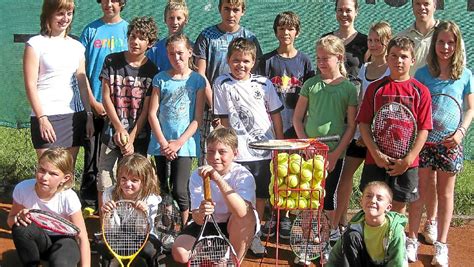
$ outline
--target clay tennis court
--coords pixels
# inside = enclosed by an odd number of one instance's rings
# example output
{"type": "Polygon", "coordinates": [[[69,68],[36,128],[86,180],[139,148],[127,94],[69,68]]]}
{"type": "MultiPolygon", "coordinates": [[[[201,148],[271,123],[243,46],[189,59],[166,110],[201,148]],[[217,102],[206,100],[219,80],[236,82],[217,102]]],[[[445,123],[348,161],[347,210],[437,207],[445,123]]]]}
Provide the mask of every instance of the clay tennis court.
{"type": "MultiPolygon", "coordinates": [[[[473,266],[474,248],[473,242],[474,234],[474,224],[469,222],[459,227],[451,227],[448,240],[449,246],[450,266],[473,266]]],[[[0,204],[0,267],[22,266],[17,256],[11,236],[10,230],[6,223],[6,220],[11,204],[8,200],[4,200],[0,204]]],[[[269,254],[263,259],[254,257],[248,253],[242,267],[265,266],[276,266],[275,253],[275,244],[276,240],[274,238],[269,240],[267,247],[269,254]]],[[[422,243],[419,252],[419,261],[409,266],[431,266],[430,262],[433,254],[433,247],[422,243]]],[[[296,266],[293,262],[294,257],[288,245],[280,244],[279,253],[279,266],[296,266]]],[[[86,222],[90,238],[92,238],[93,233],[98,231],[98,218],[88,218],[86,222]]],[[[170,259],[164,261],[164,266],[181,266],[175,263],[170,259]]],[[[96,254],[93,254],[92,266],[99,266],[96,254]]]]}

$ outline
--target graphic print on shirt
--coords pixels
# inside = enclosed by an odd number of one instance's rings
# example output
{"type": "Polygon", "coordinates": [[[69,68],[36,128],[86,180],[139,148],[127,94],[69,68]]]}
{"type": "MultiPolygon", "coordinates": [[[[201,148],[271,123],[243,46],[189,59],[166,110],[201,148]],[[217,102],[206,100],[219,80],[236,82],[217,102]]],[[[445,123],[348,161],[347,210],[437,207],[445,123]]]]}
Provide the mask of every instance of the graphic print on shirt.
{"type": "Polygon", "coordinates": [[[131,125],[134,126],[143,106],[144,99],[146,95],[147,90],[151,85],[152,79],[148,77],[140,77],[126,76],[124,77],[118,74],[109,76],[112,94],[111,97],[115,107],[118,116],[124,128],[128,130],[131,125]]]}
{"type": "Polygon", "coordinates": [[[169,115],[169,120],[174,122],[189,121],[189,106],[191,106],[191,98],[190,94],[193,93],[191,89],[187,90],[185,86],[181,86],[176,88],[174,92],[170,95],[170,99],[166,102],[171,103],[175,103],[179,106],[162,106],[168,109],[164,112],[169,115]]]}

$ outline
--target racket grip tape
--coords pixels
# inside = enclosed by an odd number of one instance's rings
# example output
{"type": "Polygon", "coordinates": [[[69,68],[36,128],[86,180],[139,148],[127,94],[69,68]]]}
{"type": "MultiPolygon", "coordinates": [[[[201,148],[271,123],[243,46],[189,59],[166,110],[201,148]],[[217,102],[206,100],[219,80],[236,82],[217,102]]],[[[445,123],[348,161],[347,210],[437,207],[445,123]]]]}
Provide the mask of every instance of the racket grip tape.
{"type": "Polygon", "coordinates": [[[204,199],[208,201],[212,201],[212,197],[210,185],[210,177],[208,176],[207,175],[204,179],[204,199]]]}

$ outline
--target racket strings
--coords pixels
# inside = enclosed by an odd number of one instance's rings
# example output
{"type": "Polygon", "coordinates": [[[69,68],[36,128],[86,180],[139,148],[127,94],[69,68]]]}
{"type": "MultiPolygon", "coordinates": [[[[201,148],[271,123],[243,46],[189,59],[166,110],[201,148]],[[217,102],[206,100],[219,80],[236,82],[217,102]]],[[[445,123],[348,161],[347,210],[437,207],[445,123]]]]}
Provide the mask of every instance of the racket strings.
{"type": "Polygon", "coordinates": [[[308,211],[302,211],[298,217],[295,220],[292,226],[290,238],[290,245],[294,253],[301,259],[311,260],[319,257],[323,250],[324,250],[329,239],[329,229],[328,222],[325,216],[321,215],[318,222],[318,212],[308,211]]]}
{"type": "Polygon", "coordinates": [[[113,211],[106,214],[104,220],[104,232],[105,238],[111,249],[117,254],[121,256],[131,256],[142,247],[143,243],[147,240],[149,230],[148,229],[148,220],[145,213],[138,211],[134,208],[127,205],[119,206],[113,211]]]}
{"type": "Polygon", "coordinates": [[[190,260],[190,266],[234,266],[234,262],[232,258],[232,254],[231,249],[227,242],[221,237],[217,236],[207,236],[202,239],[195,244],[190,260]]]}
{"type": "Polygon", "coordinates": [[[379,149],[388,156],[395,158],[403,158],[410,149],[414,141],[416,134],[416,123],[413,117],[409,112],[409,111],[395,105],[389,105],[389,106],[381,108],[374,119],[373,126],[373,133],[375,141],[379,149]]]}
{"type": "Polygon", "coordinates": [[[442,96],[433,96],[432,101],[432,112],[433,128],[428,135],[427,142],[432,143],[437,143],[442,141],[448,136],[455,132],[459,125],[462,120],[462,113],[459,105],[456,100],[449,96],[442,96]]]}

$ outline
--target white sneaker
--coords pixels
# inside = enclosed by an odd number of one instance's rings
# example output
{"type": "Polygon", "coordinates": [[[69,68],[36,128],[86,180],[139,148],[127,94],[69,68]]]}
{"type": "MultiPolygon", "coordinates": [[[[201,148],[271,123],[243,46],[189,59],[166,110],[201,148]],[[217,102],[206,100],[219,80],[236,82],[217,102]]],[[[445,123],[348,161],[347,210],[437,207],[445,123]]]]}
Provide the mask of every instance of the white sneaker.
{"type": "Polygon", "coordinates": [[[267,253],[266,249],[263,245],[259,237],[260,236],[255,236],[252,241],[250,248],[250,249],[255,256],[259,257],[264,255],[267,253]]]}
{"type": "Polygon", "coordinates": [[[417,255],[419,244],[418,240],[415,238],[411,238],[407,237],[406,240],[406,249],[407,257],[409,262],[416,262],[417,260],[417,255]]]}
{"type": "Polygon", "coordinates": [[[427,220],[424,227],[422,234],[424,236],[426,243],[431,244],[433,244],[437,239],[437,224],[436,220],[427,220]]]}
{"type": "Polygon", "coordinates": [[[330,255],[332,247],[331,248],[330,242],[326,242],[326,245],[325,243],[322,253],[321,251],[321,256],[320,263],[323,265],[328,263],[330,255]]]}
{"type": "Polygon", "coordinates": [[[448,253],[448,249],[447,244],[442,243],[437,241],[434,242],[435,254],[432,260],[431,264],[437,266],[448,266],[448,258],[449,260],[448,253]]]}
{"type": "Polygon", "coordinates": [[[301,258],[297,256],[294,260],[294,264],[300,265],[304,265],[307,266],[311,265],[311,261],[305,257],[304,253],[301,258]]]}

